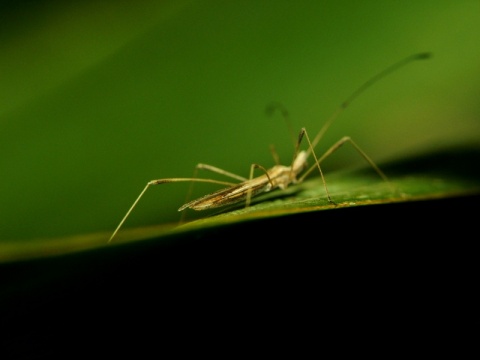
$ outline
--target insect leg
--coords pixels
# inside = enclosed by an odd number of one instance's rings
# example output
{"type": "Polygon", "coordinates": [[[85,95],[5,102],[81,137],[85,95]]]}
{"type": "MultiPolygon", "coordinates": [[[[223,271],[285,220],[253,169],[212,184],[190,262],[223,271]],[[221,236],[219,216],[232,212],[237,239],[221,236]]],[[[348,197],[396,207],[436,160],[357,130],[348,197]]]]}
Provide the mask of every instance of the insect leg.
{"type": "MultiPolygon", "coordinates": [[[[270,183],[273,189],[273,185],[274,186],[269,174],[268,173],[267,168],[266,170],[263,166],[256,164],[252,164],[250,170],[250,175],[249,180],[252,180],[253,178],[254,170],[258,168],[259,169],[260,169],[264,172],[267,177],[269,183],[270,183]]],[[[245,207],[247,207],[250,205],[251,201],[252,193],[252,189],[248,189],[250,190],[247,190],[246,204],[245,207]]]]}
{"type": "MultiPolygon", "coordinates": [[[[326,151],[316,162],[319,164],[323,161],[347,142],[349,142],[377,173],[393,190],[396,190],[385,174],[373,161],[349,136],[344,136],[326,151]]],[[[300,181],[304,179],[312,172],[316,165],[313,165],[301,176],[300,181]]],[[[313,155],[315,155],[312,149],[312,151],[313,155]]]]}
{"type": "Polygon", "coordinates": [[[165,179],[161,179],[153,180],[149,181],[145,187],[137,198],[132,205],[111,236],[108,241],[110,243],[127,218],[135,207],[148,188],[152,185],[156,185],[165,183],[176,182],[202,182],[218,184],[230,186],[235,185],[235,183],[220,181],[212,179],[190,178],[167,178],[165,179]]]}
{"type": "MultiPolygon", "coordinates": [[[[320,164],[320,161],[318,160],[309,137],[305,128],[302,128],[299,136],[295,153],[294,162],[297,157],[299,151],[299,147],[304,135],[307,140],[312,155],[313,155],[315,162],[316,163],[307,170],[307,174],[311,172],[316,167],[319,171],[324,187],[327,197],[328,202],[335,205],[335,204],[331,199],[327,186],[320,164]]],[[[306,176],[302,175],[298,180],[298,182],[302,182],[306,176]]],[[[292,164],[292,172],[294,168],[294,164],[292,164]]]]}

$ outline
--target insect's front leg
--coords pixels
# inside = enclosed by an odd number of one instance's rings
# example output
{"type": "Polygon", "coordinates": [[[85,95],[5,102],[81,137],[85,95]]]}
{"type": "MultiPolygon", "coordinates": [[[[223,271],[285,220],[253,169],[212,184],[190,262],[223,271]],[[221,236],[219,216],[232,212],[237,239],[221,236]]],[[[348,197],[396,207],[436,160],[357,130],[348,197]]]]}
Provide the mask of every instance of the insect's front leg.
{"type": "MultiPolygon", "coordinates": [[[[352,145],[355,149],[368,163],[383,180],[391,187],[393,192],[397,191],[396,187],[391,183],[386,175],[360,147],[348,136],[344,136],[338,141],[329,148],[318,160],[319,165],[324,160],[331,155],[343,145],[348,142],[352,145]]],[[[313,166],[303,174],[301,179],[303,179],[315,168],[313,166]]]]}
{"type": "Polygon", "coordinates": [[[314,157],[315,163],[305,174],[298,179],[298,182],[302,182],[307,175],[316,167],[319,171],[324,187],[327,197],[328,202],[334,205],[336,205],[332,200],[329,193],[324,175],[320,165],[320,161],[318,160],[311,142],[309,137],[305,128],[302,128],[298,138],[298,144],[296,148],[296,153],[294,161],[292,165],[292,169],[294,169],[298,174],[302,170],[305,165],[308,154],[308,152],[304,159],[301,159],[300,163],[297,164],[296,161],[298,159],[299,149],[300,144],[304,136],[306,138],[309,145],[309,150],[314,157]]]}

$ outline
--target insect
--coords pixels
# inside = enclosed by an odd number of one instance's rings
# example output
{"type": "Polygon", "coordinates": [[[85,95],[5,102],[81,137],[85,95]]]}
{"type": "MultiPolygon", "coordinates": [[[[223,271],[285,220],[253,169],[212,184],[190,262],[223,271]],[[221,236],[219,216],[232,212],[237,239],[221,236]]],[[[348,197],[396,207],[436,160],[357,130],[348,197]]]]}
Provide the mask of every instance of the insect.
{"type": "MultiPolygon", "coordinates": [[[[335,111],[321,128],[315,137],[311,140],[305,128],[302,128],[295,142],[295,150],[293,160],[289,166],[277,164],[268,170],[259,164],[251,164],[249,178],[242,177],[211,165],[200,163],[196,165],[194,177],[190,178],[168,178],[149,181],[112,234],[108,242],[112,240],[146,191],[150,186],[175,182],[198,182],[210,183],[228,186],[224,188],[184,204],[177,211],[183,211],[187,209],[200,210],[211,209],[244,202],[247,208],[250,204],[252,197],[276,189],[285,189],[291,184],[300,183],[316,169],[318,169],[325,191],[328,202],[335,205],[330,196],[324,176],[320,165],[322,161],[347,142],[351,144],[379,175],[384,180],[388,183],[388,178],[361,148],[348,136],[343,137],[332,146],[319,158],[315,154],[314,149],[332,123],[350,104],[356,98],[369,87],[387,75],[413,61],[431,58],[431,53],[424,52],[411,55],[393,64],[369,79],[354,91],[335,111]],[[240,181],[236,183],[195,177],[198,170],[207,170],[240,181]],[[300,150],[300,145],[304,137],[308,143],[308,150],[300,150]],[[259,169],[264,173],[258,177],[253,177],[255,169],[259,169]],[[307,161],[312,155],[315,163],[308,168],[307,161]]],[[[286,110],[280,106],[276,107],[286,116],[286,110]]]]}

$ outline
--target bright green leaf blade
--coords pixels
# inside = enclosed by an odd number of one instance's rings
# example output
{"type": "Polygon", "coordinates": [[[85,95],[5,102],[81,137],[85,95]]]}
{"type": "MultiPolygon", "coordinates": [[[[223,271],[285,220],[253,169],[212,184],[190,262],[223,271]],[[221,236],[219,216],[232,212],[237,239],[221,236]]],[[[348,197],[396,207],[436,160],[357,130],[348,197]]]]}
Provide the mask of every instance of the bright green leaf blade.
{"type": "Polygon", "coordinates": [[[370,168],[363,168],[358,170],[342,171],[326,175],[329,192],[335,204],[327,202],[324,186],[319,177],[313,177],[301,184],[291,186],[283,191],[279,190],[257,197],[250,208],[239,207],[235,209],[226,209],[215,214],[206,212],[205,217],[177,226],[177,224],[162,224],[154,227],[134,228],[123,227],[110,245],[106,242],[112,233],[100,233],[81,235],[66,238],[40,239],[18,242],[2,242],[0,250],[0,262],[9,262],[22,259],[36,258],[75,252],[152,238],[156,238],[160,241],[163,237],[194,235],[197,231],[218,226],[226,226],[248,221],[312,212],[328,211],[341,208],[381,204],[431,200],[480,194],[480,173],[478,165],[480,161],[480,150],[474,147],[431,154],[382,166],[383,171],[389,176],[390,184],[385,182],[370,168]]]}

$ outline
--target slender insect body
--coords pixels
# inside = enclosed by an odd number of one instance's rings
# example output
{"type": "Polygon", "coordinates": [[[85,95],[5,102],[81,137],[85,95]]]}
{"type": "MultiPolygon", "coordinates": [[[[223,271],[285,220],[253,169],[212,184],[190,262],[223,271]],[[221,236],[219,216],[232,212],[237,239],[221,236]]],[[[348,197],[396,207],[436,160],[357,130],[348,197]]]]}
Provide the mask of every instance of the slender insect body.
{"type": "MultiPolygon", "coordinates": [[[[384,180],[388,183],[388,178],[362,149],[348,136],[343,137],[329,148],[321,157],[317,157],[314,150],[333,121],[347,108],[350,103],[369,87],[385,76],[403,66],[415,60],[429,59],[431,53],[420,53],[409,56],[385,69],[365,82],[344,101],[324,124],[311,142],[306,130],[302,128],[295,144],[295,154],[291,165],[287,166],[278,164],[269,169],[257,164],[250,165],[250,177],[246,178],[211,165],[199,163],[195,169],[195,175],[191,178],[170,178],[153,180],[149,181],[112,234],[108,242],[112,240],[124,222],[148,188],[153,185],[175,182],[191,182],[190,193],[194,182],[203,182],[227,186],[227,187],[184,204],[177,210],[182,211],[187,209],[204,210],[216,208],[241,202],[245,202],[245,206],[250,206],[251,198],[257,195],[277,189],[285,189],[291,184],[300,183],[312,172],[317,169],[322,180],[326,195],[326,199],[330,204],[335,204],[330,197],[320,164],[329,156],[345,143],[350,143],[378,174],[384,180]],[[198,170],[208,170],[241,182],[237,183],[195,177],[198,170]],[[305,137],[309,146],[306,150],[299,150],[300,144],[305,137]],[[258,177],[253,176],[255,169],[260,169],[264,173],[258,177]],[[315,163],[308,168],[307,160],[312,155],[315,163]]],[[[288,111],[280,104],[276,103],[266,109],[270,112],[276,109],[280,110],[285,119],[288,120],[288,111]]]]}
{"type": "Polygon", "coordinates": [[[295,159],[293,166],[275,165],[264,174],[259,176],[242,182],[227,188],[222,189],[189,202],[180,207],[177,211],[182,211],[186,209],[199,210],[204,210],[211,209],[246,201],[249,196],[253,197],[262,193],[268,192],[277,188],[282,189],[286,189],[289,184],[297,182],[297,175],[304,169],[306,164],[305,151],[301,151],[295,159]]]}
{"type": "Polygon", "coordinates": [[[248,195],[248,191],[251,191],[251,197],[271,190],[272,186],[265,174],[261,176],[250,180],[247,180],[239,184],[219,190],[187,203],[180,207],[177,211],[182,211],[188,208],[199,211],[200,210],[204,210],[216,208],[241,202],[246,200],[248,195]]]}

